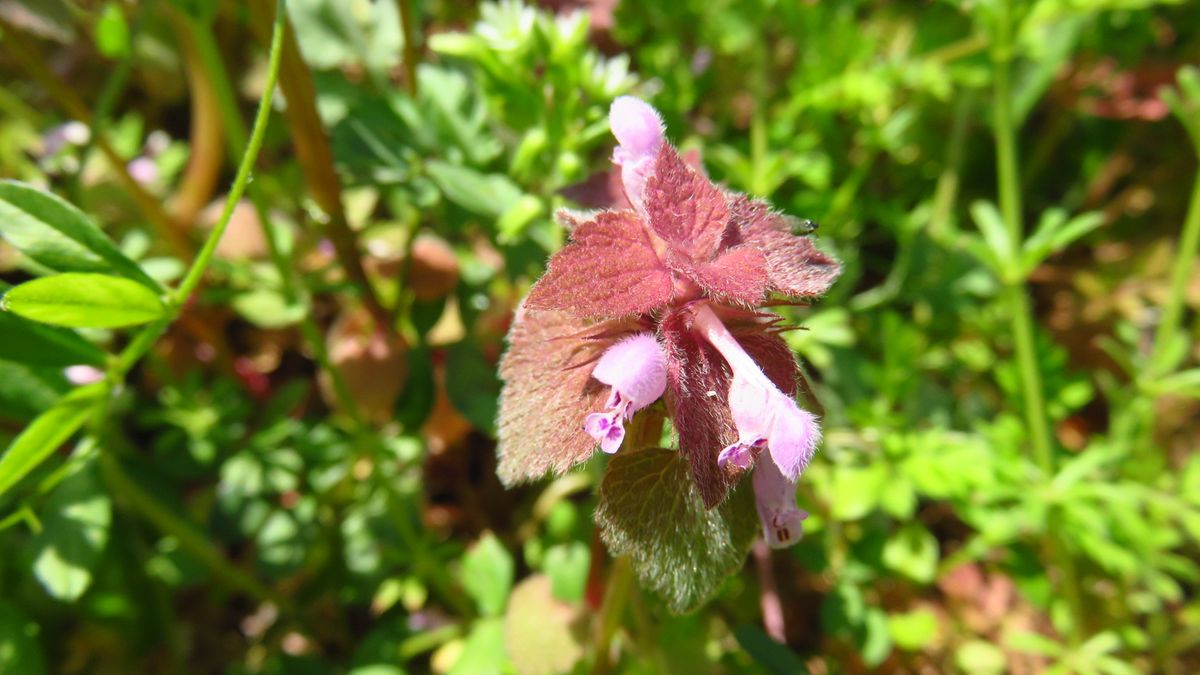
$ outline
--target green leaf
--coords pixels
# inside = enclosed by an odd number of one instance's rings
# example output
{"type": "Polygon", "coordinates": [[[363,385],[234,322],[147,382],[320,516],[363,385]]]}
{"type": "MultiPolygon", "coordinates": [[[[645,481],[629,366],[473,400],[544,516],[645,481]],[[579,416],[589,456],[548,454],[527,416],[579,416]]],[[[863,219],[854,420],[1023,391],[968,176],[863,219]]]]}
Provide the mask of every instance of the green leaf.
{"type": "Polygon", "coordinates": [[[6,312],[0,312],[0,360],[12,361],[27,365],[63,368],[73,365],[103,365],[106,355],[97,347],[73,331],[37,323],[6,312]]]}
{"type": "Polygon", "coordinates": [[[12,288],[0,300],[0,308],[31,320],[69,327],[112,328],[148,323],[164,315],[164,305],[156,293],[143,285],[124,278],[92,273],[64,273],[33,280],[12,288]]]}
{"type": "Polygon", "coordinates": [[[880,497],[888,482],[888,468],[881,464],[873,464],[865,467],[835,466],[830,501],[833,518],[847,521],[856,520],[867,515],[878,505],[880,497]]]}
{"type": "Polygon", "coordinates": [[[1026,240],[1022,254],[1022,262],[1025,273],[1030,273],[1048,256],[1065,248],[1078,239],[1093,231],[1104,223],[1104,215],[1099,212],[1088,212],[1067,221],[1065,210],[1057,209],[1050,209],[1043,213],[1035,232],[1026,240]]]}
{"type": "Polygon", "coordinates": [[[468,636],[461,655],[447,675],[474,675],[478,673],[501,673],[505,671],[506,658],[504,640],[504,623],[498,617],[477,621],[468,636]]]}
{"type": "Polygon", "coordinates": [[[421,428],[432,410],[437,388],[433,368],[433,361],[427,346],[421,345],[413,348],[409,353],[408,361],[409,371],[403,390],[396,400],[394,407],[394,419],[406,433],[415,433],[421,428]]]}
{"type": "Polygon", "coordinates": [[[107,382],[97,382],[71,391],[52,407],[33,421],[13,441],[0,459],[0,496],[5,493],[43,461],[78,430],[87,419],[97,403],[105,397],[108,391],[107,382]]]}
{"type": "Polygon", "coordinates": [[[1003,651],[995,645],[979,640],[962,644],[955,654],[955,661],[962,672],[986,675],[1005,672],[1008,665],[1003,651]]]}
{"type": "Polygon", "coordinates": [[[129,29],[119,4],[115,2],[108,2],[102,9],[95,25],[95,37],[98,50],[105,56],[111,58],[118,58],[128,53],[130,40],[129,29]]]}
{"type": "Polygon", "coordinates": [[[92,582],[92,570],[106,545],[111,521],[111,502],[96,473],[94,464],[90,463],[81,467],[62,481],[51,494],[42,520],[43,530],[31,540],[31,549],[35,551],[34,574],[50,595],[63,602],[73,602],[83,595],[92,582]]]}
{"type": "Polygon", "coordinates": [[[971,204],[969,209],[986,242],[986,247],[975,254],[1002,280],[1012,279],[1018,272],[1011,240],[1001,214],[993,203],[984,201],[976,201],[971,204]]]}
{"type": "Polygon", "coordinates": [[[549,675],[568,672],[582,659],[586,642],[588,621],[580,607],[567,604],[556,598],[551,589],[551,581],[544,576],[534,575],[524,580],[514,588],[504,620],[505,649],[519,675],[549,675]]]}
{"type": "Polygon", "coordinates": [[[919,583],[931,583],[935,577],[939,553],[937,541],[931,533],[916,522],[910,522],[897,533],[888,539],[883,549],[883,561],[887,567],[894,571],[898,572],[919,583]]]}
{"type": "Polygon", "coordinates": [[[629,555],[643,585],[661,594],[672,612],[681,613],[696,609],[717,591],[726,577],[740,569],[759,529],[751,487],[743,482],[722,505],[712,510],[706,510],[695,487],[687,461],[675,451],[661,447],[636,451],[623,451],[611,459],[601,485],[596,520],[601,528],[601,536],[613,556],[629,555]]]}
{"type": "Polygon", "coordinates": [[[39,626],[22,612],[19,608],[4,600],[0,600],[0,673],[18,673],[22,675],[40,675],[46,672],[44,656],[38,638],[39,626]]]}
{"type": "Polygon", "coordinates": [[[20,363],[0,361],[0,419],[15,420],[21,422],[28,422],[55,404],[70,387],[61,369],[40,367],[30,367],[20,363]]]}
{"type": "Polygon", "coordinates": [[[478,429],[494,436],[498,402],[501,385],[496,373],[496,365],[487,360],[473,341],[465,340],[448,347],[446,354],[446,380],[447,393],[454,407],[460,412],[478,429]]]}
{"type": "Polygon", "coordinates": [[[53,194],[16,181],[0,180],[0,235],[32,260],[53,270],[61,272],[113,272],[138,281],[153,289],[158,289],[159,285],[134,262],[125,256],[113,242],[84,214],[72,205],[53,194]]]}
{"type": "Polygon", "coordinates": [[[482,216],[498,218],[519,202],[523,192],[505,176],[496,174],[483,174],[468,168],[432,159],[426,166],[430,176],[449,200],[467,210],[482,216]]]}
{"type": "Polygon", "coordinates": [[[734,635],[739,644],[755,661],[769,672],[775,675],[807,675],[809,671],[805,663],[794,653],[785,646],[776,642],[757,626],[742,625],[734,628],[734,635]]]}
{"type": "Polygon", "coordinates": [[[466,554],[463,558],[460,578],[464,588],[475,601],[481,613],[487,616],[498,616],[503,612],[514,578],[514,563],[511,555],[491,532],[484,535],[466,554]]]}
{"type": "Polygon", "coordinates": [[[590,566],[590,554],[589,547],[581,542],[571,542],[552,546],[546,551],[543,566],[544,571],[551,581],[554,597],[565,602],[580,602],[583,598],[590,566]]]}
{"type": "Polygon", "coordinates": [[[936,616],[930,611],[926,609],[919,609],[910,612],[891,615],[887,619],[889,633],[894,643],[902,649],[910,651],[920,651],[937,637],[938,625],[936,616]]]}
{"type": "Polygon", "coordinates": [[[306,311],[302,304],[289,304],[280,292],[267,288],[259,288],[235,296],[231,303],[232,308],[246,320],[259,327],[269,329],[284,328],[299,323],[306,311]]]}

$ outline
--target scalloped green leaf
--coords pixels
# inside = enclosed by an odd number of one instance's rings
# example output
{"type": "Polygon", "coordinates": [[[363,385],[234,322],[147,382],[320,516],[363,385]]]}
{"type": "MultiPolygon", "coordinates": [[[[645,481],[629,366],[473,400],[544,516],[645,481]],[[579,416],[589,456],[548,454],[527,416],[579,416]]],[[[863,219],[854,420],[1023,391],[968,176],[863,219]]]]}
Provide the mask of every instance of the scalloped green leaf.
{"type": "Polygon", "coordinates": [[[751,486],[744,480],[718,508],[706,510],[693,482],[687,461],[675,451],[662,448],[651,448],[645,450],[619,453],[611,460],[601,486],[596,518],[604,542],[613,556],[629,555],[642,584],[660,594],[672,612],[683,613],[696,609],[717,592],[725,578],[739,570],[759,530],[751,486]]]}

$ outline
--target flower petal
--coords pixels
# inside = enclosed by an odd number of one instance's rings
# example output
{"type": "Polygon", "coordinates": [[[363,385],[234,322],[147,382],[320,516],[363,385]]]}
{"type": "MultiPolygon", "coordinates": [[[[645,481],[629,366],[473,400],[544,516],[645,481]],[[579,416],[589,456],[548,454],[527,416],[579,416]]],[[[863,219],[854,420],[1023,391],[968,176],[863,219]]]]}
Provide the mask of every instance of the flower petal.
{"type": "Polygon", "coordinates": [[[800,408],[791,397],[777,392],[772,398],[773,424],[768,436],[768,446],[775,465],[788,480],[795,481],[809,463],[821,438],[821,432],[814,415],[800,408]]]}
{"type": "Polygon", "coordinates": [[[628,401],[633,411],[643,408],[662,396],[666,387],[666,358],[661,347],[652,333],[644,332],[631,335],[620,340],[606,350],[591,373],[600,382],[610,385],[628,401]]]}
{"type": "Polygon", "coordinates": [[[577,317],[593,319],[640,314],[667,304],[673,296],[673,282],[671,274],[661,262],[646,231],[632,211],[599,212],[593,220],[580,224],[574,229],[571,242],[550,259],[547,271],[531,290],[524,304],[531,309],[567,311],[577,317]]]}
{"type": "Polygon", "coordinates": [[[795,505],[795,482],[787,480],[772,462],[760,462],[753,471],[753,479],[757,508],[762,525],[764,538],[771,548],[785,548],[799,541],[802,535],[802,522],[808,515],[795,505]]]}
{"type": "Polygon", "coordinates": [[[611,129],[620,144],[614,149],[613,161],[621,167],[621,178],[626,198],[640,212],[643,207],[647,180],[654,168],[654,162],[660,148],[665,145],[665,127],[657,111],[644,101],[630,96],[622,96],[613,101],[609,116],[611,129]]]}

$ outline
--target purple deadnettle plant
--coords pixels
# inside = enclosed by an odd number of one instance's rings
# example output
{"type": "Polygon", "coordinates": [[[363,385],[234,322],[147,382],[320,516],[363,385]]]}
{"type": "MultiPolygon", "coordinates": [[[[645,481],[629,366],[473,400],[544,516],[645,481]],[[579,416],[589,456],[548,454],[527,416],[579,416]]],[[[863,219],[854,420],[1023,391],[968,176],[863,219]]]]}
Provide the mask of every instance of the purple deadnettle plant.
{"type": "Polygon", "coordinates": [[[622,456],[644,452],[626,439],[626,426],[658,409],[671,419],[679,447],[662,461],[685,460],[694,490],[685,484],[674,488],[696,496],[704,512],[712,512],[733,493],[749,471],[762,535],[772,547],[785,547],[799,541],[804,513],[795,504],[796,483],[822,438],[817,418],[793,398],[805,386],[795,358],[779,335],[781,317],[763,308],[775,296],[803,303],[823,294],[840,274],[840,264],[791,231],[796,220],[772,211],[764,202],[720,188],[686,163],[666,140],[663,121],[653,108],[637,98],[621,97],[612,104],[609,123],[619,144],[612,155],[630,208],[595,212],[585,217],[563,212],[559,217],[570,230],[570,242],[549,261],[547,272],[533,287],[514,320],[499,373],[504,382],[499,415],[498,475],[508,485],[567,470],[599,450],[614,455],[610,473],[622,456]]]}

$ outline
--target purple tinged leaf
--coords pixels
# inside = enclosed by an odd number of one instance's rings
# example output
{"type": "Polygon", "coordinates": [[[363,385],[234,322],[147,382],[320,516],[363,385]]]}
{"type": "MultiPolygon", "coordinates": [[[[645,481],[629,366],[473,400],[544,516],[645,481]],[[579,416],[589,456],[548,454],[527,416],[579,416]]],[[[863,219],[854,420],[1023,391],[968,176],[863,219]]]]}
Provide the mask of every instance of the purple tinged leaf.
{"type": "Polygon", "coordinates": [[[549,472],[562,472],[593,455],[596,442],[581,428],[587,415],[602,408],[609,389],[593,378],[588,363],[599,358],[608,343],[602,340],[588,340],[581,337],[589,327],[596,334],[619,329],[618,324],[592,325],[561,312],[541,312],[519,309],[508,335],[509,348],[500,361],[499,374],[504,383],[500,397],[498,421],[498,476],[508,486],[538,478],[549,472]]]}
{"type": "Polygon", "coordinates": [[[675,149],[664,143],[659,151],[652,174],[646,182],[645,216],[653,231],[692,260],[698,262],[710,262],[718,253],[730,217],[725,195],[706,178],[683,162],[675,149]]]}
{"type": "Polygon", "coordinates": [[[673,297],[674,287],[671,274],[658,258],[649,235],[631,211],[599,212],[594,220],[580,224],[574,230],[571,242],[551,258],[546,274],[535,284],[525,302],[530,309],[566,311],[580,318],[596,319],[641,314],[668,304],[673,297]]]}
{"type": "Polygon", "coordinates": [[[766,259],[766,273],[772,290],[792,297],[814,297],[824,294],[841,273],[841,265],[834,259],[816,249],[811,239],[791,234],[790,218],[774,212],[763,202],[741,195],[730,195],[731,227],[724,239],[725,246],[746,244],[762,251],[766,259]]]}
{"type": "Polygon", "coordinates": [[[660,324],[660,335],[666,350],[668,366],[668,404],[673,412],[672,417],[680,452],[688,461],[695,484],[706,508],[712,508],[725,499],[732,478],[718,465],[717,457],[721,449],[734,442],[737,436],[727,401],[730,378],[728,367],[719,353],[692,330],[692,309],[685,307],[672,310],[665,314],[660,324]]]}

